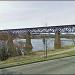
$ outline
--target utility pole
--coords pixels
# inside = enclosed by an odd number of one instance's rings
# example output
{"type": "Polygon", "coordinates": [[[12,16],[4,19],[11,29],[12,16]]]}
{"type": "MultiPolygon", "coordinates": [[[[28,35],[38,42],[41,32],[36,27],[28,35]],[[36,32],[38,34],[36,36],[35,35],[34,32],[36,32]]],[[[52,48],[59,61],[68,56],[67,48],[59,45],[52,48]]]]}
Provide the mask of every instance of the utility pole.
{"type": "Polygon", "coordinates": [[[44,51],[44,59],[45,57],[45,35],[43,33],[43,39],[44,51]]]}
{"type": "MultiPolygon", "coordinates": [[[[43,38],[44,50],[44,57],[47,58],[47,43],[46,34],[46,33],[42,35],[44,35],[43,38]]],[[[45,23],[45,27],[47,27],[47,23],[45,23]]]]}
{"type": "MultiPolygon", "coordinates": [[[[43,38],[44,50],[44,58],[47,58],[47,42],[46,33],[43,34],[43,38]]],[[[46,24],[45,22],[44,27],[47,27],[47,23],[46,24]]]]}
{"type": "Polygon", "coordinates": [[[47,57],[47,39],[45,39],[46,43],[46,59],[47,57]]]}
{"type": "MultiPolygon", "coordinates": [[[[46,51],[46,59],[47,57],[47,37],[46,39],[45,37],[45,41],[46,51]]],[[[47,23],[45,25],[47,28],[47,23]]],[[[46,35],[44,36],[46,37],[46,35]]]]}

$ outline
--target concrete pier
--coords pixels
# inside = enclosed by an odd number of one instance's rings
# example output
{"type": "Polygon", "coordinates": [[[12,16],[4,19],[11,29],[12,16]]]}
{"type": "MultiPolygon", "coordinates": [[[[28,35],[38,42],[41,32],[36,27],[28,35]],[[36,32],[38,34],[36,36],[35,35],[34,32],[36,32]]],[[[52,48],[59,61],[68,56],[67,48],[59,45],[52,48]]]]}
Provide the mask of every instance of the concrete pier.
{"type": "Polygon", "coordinates": [[[54,47],[56,49],[60,49],[61,47],[61,42],[60,38],[61,40],[60,33],[61,32],[57,31],[55,32],[55,36],[54,47]]]}
{"type": "Polygon", "coordinates": [[[31,40],[31,36],[30,32],[27,32],[26,37],[26,48],[27,54],[32,52],[32,47],[31,40]]]}

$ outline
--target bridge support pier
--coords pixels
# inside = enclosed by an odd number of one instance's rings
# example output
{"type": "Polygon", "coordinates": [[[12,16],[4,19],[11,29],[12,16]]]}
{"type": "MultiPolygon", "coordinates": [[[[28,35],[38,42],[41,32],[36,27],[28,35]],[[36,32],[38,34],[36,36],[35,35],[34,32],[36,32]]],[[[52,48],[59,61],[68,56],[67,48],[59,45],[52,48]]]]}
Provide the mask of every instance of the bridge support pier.
{"type": "Polygon", "coordinates": [[[26,37],[26,50],[27,54],[31,53],[32,51],[32,47],[31,40],[31,36],[30,32],[27,32],[26,37]]]}
{"type": "Polygon", "coordinates": [[[55,32],[55,36],[54,47],[56,49],[60,49],[61,47],[61,42],[60,37],[61,39],[60,34],[60,32],[58,31],[55,32]]]}

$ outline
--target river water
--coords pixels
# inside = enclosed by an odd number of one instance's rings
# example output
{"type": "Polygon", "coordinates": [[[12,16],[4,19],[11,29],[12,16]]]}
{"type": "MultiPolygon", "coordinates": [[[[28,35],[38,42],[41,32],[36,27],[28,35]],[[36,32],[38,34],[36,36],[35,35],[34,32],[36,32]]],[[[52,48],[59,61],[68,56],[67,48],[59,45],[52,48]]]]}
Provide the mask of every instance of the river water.
{"type": "MultiPolygon", "coordinates": [[[[31,39],[31,44],[32,42],[33,50],[32,48],[33,51],[44,50],[44,48],[43,39],[31,39]]],[[[61,38],[61,45],[62,47],[67,46],[74,44],[73,40],[71,39],[61,38]]],[[[48,49],[53,49],[54,47],[54,38],[50,38],[48,39],[47,40],[47,45],[48,49]]],[[[25,39],[21,39],[21,41],[25,42],[26,40],[25,39]]]]}

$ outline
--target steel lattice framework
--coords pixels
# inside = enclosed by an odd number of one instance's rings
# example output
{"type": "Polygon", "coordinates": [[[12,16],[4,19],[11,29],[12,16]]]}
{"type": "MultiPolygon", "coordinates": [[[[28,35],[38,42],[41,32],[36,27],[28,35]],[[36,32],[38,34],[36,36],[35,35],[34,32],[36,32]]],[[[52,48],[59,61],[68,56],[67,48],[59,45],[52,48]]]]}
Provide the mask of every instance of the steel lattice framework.
{"type": "Polygon", "coordinates": [[[1,30],[0,29],[0,33],[7,33],[11,34],[11,33],[15,35],[16,33],[16,35],[19,34],[24,34],[28,32],[32,33],[30,34],[39,33],[56,33],[54,32],[58,31],[62,33],[74,33],[75,31],[75,25],[62,25],[60,26],[54,26],[42,27],[28,28],[15,29],[1,30]]]}

